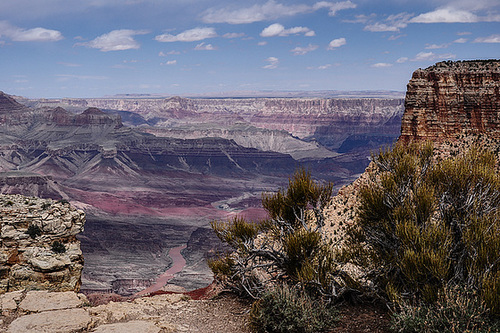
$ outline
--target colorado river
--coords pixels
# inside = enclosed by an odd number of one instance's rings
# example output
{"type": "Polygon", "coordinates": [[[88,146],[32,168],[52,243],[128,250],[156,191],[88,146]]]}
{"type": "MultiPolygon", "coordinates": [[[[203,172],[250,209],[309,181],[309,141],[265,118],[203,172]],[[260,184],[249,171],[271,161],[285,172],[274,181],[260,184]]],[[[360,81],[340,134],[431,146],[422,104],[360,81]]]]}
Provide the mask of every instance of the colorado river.
{"type": "Polygon", "coordinates": [[[180,272],[184,267],[186,265],[186,261],[182,255],[181,251],[186,248],[186,244],[181,246],[170,249],[169,254],[172,260],[172,266],[162,274],[158,277],[155,283],[149,287],[135,294],[134,296],[142,296],[159,290],[166,285],[169,280],[173,278],[175,274],[180,272]]]}

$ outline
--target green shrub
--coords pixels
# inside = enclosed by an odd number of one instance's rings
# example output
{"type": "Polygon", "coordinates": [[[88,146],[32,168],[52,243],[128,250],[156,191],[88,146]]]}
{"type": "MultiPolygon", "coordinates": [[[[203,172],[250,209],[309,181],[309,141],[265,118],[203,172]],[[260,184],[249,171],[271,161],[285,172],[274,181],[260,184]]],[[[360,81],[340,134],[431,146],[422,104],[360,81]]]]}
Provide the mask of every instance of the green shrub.
{"type": "Polygon", "coordinates": [[[27,230],[26,233],[33,239],[37,238],[36,237],[41,235],[42,233],[41,229],[36,225],[30,225],[27,230]]]}
{"type": "Polygon", "coordinates": [[[457,285],[477,293],[493,313],[500,313],[500,229],[500,178],[495,167],[495,158],[493,154],[475,147],[461,155],[438,162],[433,160],[433,150],[430,144],[414,144],[396,144],[392,151],[386,150],[373,157],[377,170],[370,183],[360,190],[360,204],[357,223],[348,230],[347,250],[344,256],[360,265],[369,265],[370,277],[378,290],[386,294],[389,299],[397,303],[403,298],[415,299],[419,302],[434,303],[443,288],[457,285]]]}
{"type": "Polygon", "coordinates": [[[394,315],[391,328],[393,332],[406,333],[445,333],[468,332],[500,332],[500,321],[490,317],[489,312],[486,305],[475,292],[462,290],[455,288],[445,288],[435,304],[427,304],[411,305],[405,302],[401,306],[400,312],[394,315]]]}
{"type": "Polygon", "coordinates": [[[338,296],[339,284],[334,278],[336,270],[336,264],[331,244],[323,234],[322,229],[325,223],[324,209],[328,203],[332,193],[332,184],[319,185],[314,182],[308,172],[300,170],[290,179],[288,188],[275,193],[263,195],[262,203],[271,218],[256,224],[239,218],[226,222],[213,221],[211,225],[218,237],[233,248],[233,252],[223,257],[208,262],[217,279],[238,292],[257,298],[273,283],[284,283],[301,286],[312,294],[316,293],[329,297],[338,296]]]}
{"type": "Polygon", "coordinates": [[[307,296],[306,294],[285,285],[276,288],[265,293],[260,300],[253,303],[250,315],[250,326],[254,332],[259,332],[278,333],[282,332],[297,333],[311,333],[324,331],[332,327],[337,320],[337,312],[335,308],[320,301],[314,300],[307,296]]]}
{"type": "Polygon", "coordinates": [[[58,241],[54,241],[51,246],[51,250],[56,253],[64,253],[66,252],[66,248],[64,244],[58,241]]]}

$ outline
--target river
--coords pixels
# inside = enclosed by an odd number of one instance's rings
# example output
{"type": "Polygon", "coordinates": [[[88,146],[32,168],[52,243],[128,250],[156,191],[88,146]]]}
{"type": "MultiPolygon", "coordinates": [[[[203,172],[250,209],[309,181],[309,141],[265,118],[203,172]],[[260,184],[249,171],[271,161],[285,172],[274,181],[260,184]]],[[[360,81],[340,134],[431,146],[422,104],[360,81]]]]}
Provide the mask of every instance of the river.
{"type": "Polygon", "coordinates": [[[134,296],[141,296],[152,293],[161,289],[167,284],[169,280],[173,278],[175,274],[179,273],[186,265],[186,261],[182,255],[181,251],[186,248],[186,244],[181,246],[170,249],[169,254],[173,262],[171,267],[158,277],[155,283],[149,287],[135,294],[134,296]]]}

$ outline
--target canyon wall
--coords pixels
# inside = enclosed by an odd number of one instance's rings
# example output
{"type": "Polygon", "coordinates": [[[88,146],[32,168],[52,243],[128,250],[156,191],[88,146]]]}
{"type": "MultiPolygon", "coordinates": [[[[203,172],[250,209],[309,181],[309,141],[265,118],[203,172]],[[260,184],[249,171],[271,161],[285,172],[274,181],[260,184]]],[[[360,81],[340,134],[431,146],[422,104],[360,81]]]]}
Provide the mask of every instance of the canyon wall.
{"type": "MultiPolygon", "coordinates": [[[[403,111],[403,100],[395,98],[257,98],[231,99],[190,99],[178,97],[161,99],[108,98],[88,99],[35,100],[27,103],[35,107],[50,107],[61,106],[69,110],[81,112],[84,108],[96,107],[106,111],[119,112],[127,125],[141,128],[160,136],[163,130],[165,136],[184,138],[191,138],[207,136],[218,136],[236,140],[240,144],[247,144],[244,138],[257,134],[268,142],[267,138],[280,137],[285,133],[294,138],[309,141],[313,140],[330,149],[337,150],[349,136],[356,135],[359,141],[363,135],[377,138],[386,137],[385,143],[389,143],[400,134],[400,121],[403,111]]],[[[249,146],[257,148],[265,147],[266,143],[251,142],[249,146]]],[[[295,148],[286,150],[287,154],[295,148]]],[[[329,154],[323,150],[321,154],[329,154]]]]}
{"type": "Polygon", "coordinates": [[[500,133],[500,60],[479,60],[477,61],[441,62],[425,69],[417,69],[408,83],[405,104],[405,112],[402,119],[401,132],[401,140],[419,139],[438,140],[453,138],[462,134],[477,134],[481,133],[498,137],[500,133]]]}
{"type": "Polygon", "coordinates": [[[27,197],[19,195],[0,195],[0,293],[28,288],[35,289],[45,289],[57,291],[79,290],[81,283],[81,275],[83,267],[83,259],[80,243],[75,236],[82,231],[85,221],[84,211],[74,209],[66,202],[40,199],[35,197],[27,197]]]}

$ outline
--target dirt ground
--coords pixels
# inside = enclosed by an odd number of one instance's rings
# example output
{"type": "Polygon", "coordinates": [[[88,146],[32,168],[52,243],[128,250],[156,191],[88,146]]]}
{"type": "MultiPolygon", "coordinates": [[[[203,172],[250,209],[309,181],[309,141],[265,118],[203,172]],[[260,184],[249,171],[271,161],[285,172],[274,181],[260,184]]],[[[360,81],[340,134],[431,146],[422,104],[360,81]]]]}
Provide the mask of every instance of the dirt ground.
{"type": "MultiPolygon", "coordinates": [[[[243,299],[231,293],[222,293],[212,285],[208,287],[196,290],[186,294],[192,299],[174,312],[169,314],[169,321],[178,328],[178,332],[250,333],[248,326],[248,318],[252,301],[243,299]]],[[[328,333],[389,333],[390,316],[386,308],[381,305],[354,305],[344,304],[339,306],[339,323],[328,333]]],[[[117,302],[128,300],[117,295],[101,295],[97,297],[90,295],[89,300],[94,305],[106,303],[111,300],[117,302]]],[[[159,291],[153,294],[158,295],[166,292],[159,291]]]]}

